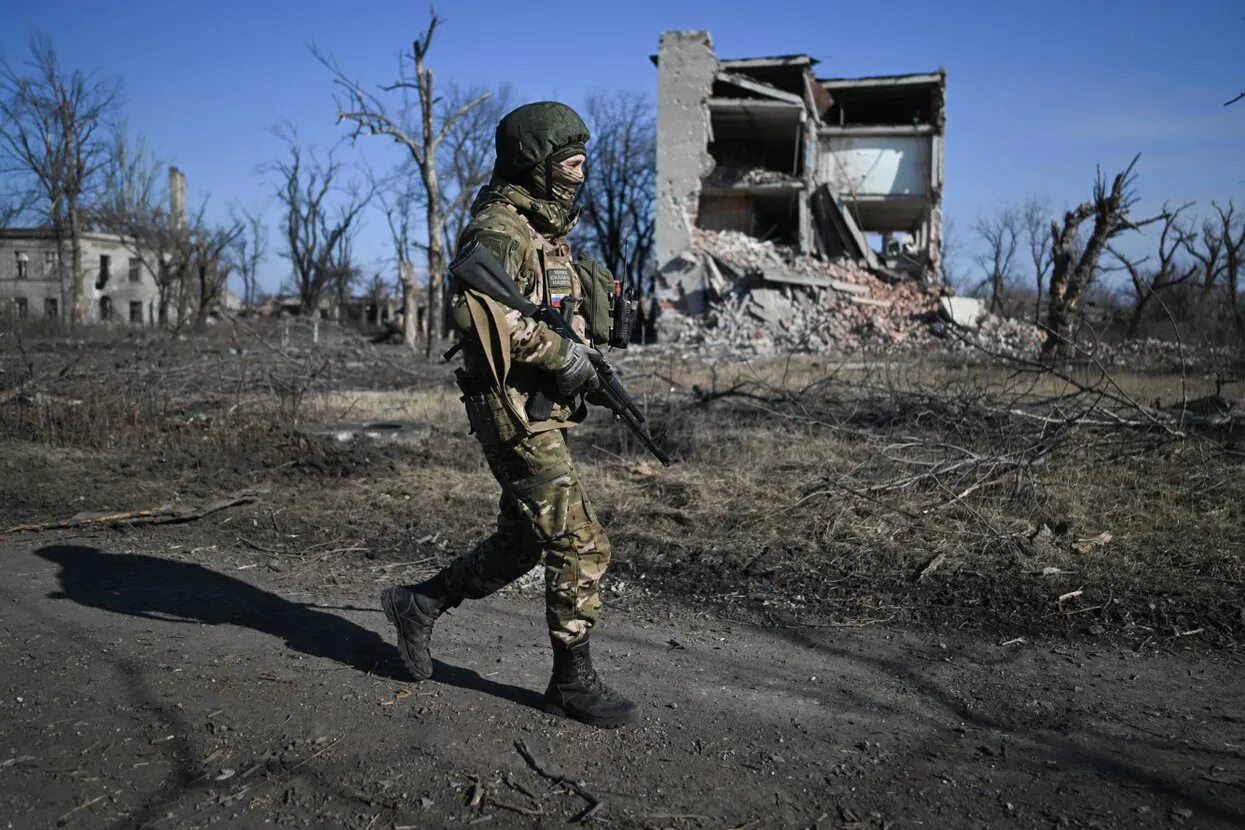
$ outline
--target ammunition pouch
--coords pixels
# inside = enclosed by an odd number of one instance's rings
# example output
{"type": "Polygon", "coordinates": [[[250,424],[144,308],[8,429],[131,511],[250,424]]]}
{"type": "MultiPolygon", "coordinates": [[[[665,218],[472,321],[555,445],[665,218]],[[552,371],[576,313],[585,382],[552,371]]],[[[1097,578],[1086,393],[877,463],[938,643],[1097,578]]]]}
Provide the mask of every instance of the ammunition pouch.
{"type": "Polygon", "coordinates": [[[464,405],[471,431],[483,445],[504,446],[521,440],[528,434],[523,425],[518,424],[506,406],[502,396],[504,392],[496,389],[488,379],[481,378],[462,369],[455,369],[455,381],[462,394],[460,398],[464,405]]]}
{"type": "Polygon", "coordinates": [[[630,291],[624,293],[621,286],[606,266],[591,257],[582,254],[573,263],[582,283],[583,299],[577,311],[584,318],[588,335],[593,344],[607,344],[612,348],[625,349],[630,342],[639,302],[630,291]]]}

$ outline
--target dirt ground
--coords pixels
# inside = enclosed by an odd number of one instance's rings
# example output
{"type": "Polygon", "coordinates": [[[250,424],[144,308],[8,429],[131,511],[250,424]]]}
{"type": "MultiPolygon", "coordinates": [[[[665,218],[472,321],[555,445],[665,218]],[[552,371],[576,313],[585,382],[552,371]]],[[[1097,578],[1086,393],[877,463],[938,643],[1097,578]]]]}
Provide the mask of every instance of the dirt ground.
{"type": "MultiPolygon", "coordinates": [[[[545,827],[577,822],[632,828],[1245,827],[1245,616],[1239,535],[1245,509],[1235,433],[1195,439],[1166,427],[1093,432],[1100,409],[1086,410],[1070,443],[1053,442],[1044,424],[1036,463],[1014,420],[994,424],[990,399],[961,395],[949,415],[927,391],[890,383],[885,407],[864,395],[843,415],[824,398],[775,396],[775,384],[727,381],[723,367],[689,368],[668,355],[632,364],[629,385],[679,391],[650,401],[679,465],[657,470],[608,422],[593,421],[574,439],[586,479],[618,550],[593,651],[607,680],[644,704],[639,726],[605,733],[545,715],[538,708],[550,665],[539,592],[524,586],[458,609],[437,626],[435,679],[408,683],[376,596],[385,585],[421,579],[487,530],[496,495],[445,381],[446,369],[350,340],[291,349],[219,332],[211,342],[25,343],[0,355],[0,379],[19,392],[0,406],[0,527],[164,506],[183,511],[180,523],[10,531],[0,543],[0,797],[0,827],[545,827]],[[391,418],[425,425],[413,443],[324,441],[299,431],[308,421],[391,418]],[[973,447],[973,479],[937,453],[973,447]],[[228,494],[238,501],[201,517],[196,511],[228,494]]],[[[1172,394],[1143,378],[1117,385],[1129,399],[1172,394]]]]}
{"type": "Polygon", "coordinates": [[[335,827],[550,826],[566,824],[589,803],[533,773],[515,747],[521,741],[547,772],[572,778],[603,803],[595,822],[616,827],[1240,827],[1245,820],[1245,694],[1240,655],[1138,650],[1048,637],[1001,645],[1009,639],[890,629],[753,626],[664,601],[610,608],[596,642],[604,675],[645,705],[644,721],[636,728],[604,733],[544,715],[537,707],[549,667],[539,597],[520,593],[465,606],[438,626],[436,680],[408,683],[375,598],[379,585],[413,576],[410,568],[274,567],[268,555],[204,542],[202,527],[190,533],[39,537],[5,542],[0,653],[9,669],[0,682],[0,813],[6,827],[335,827]]]}

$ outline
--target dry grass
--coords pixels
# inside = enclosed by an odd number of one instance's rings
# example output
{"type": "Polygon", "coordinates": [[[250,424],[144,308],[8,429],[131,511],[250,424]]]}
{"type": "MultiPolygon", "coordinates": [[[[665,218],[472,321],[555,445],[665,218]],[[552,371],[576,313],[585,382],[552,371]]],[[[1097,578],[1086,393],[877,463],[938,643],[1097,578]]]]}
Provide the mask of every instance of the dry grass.
{"type": "MultiPolygon", "coordinates": [[[[987,626],[1009,635],[1053,628],[1135,632],[1137,636],[1234,643],[1245,629],[1240,599],[1245,577],[1239,533],[1245,501],[1239,421],[1191,420],[1152,403],[1190,400],[1214,390],[1213,378],[1118,374],[1084,366],[1061,377],[1016,366],[812,357],[719,366],[667,353],[643,352],[625,359],[626,380],[679,464],[664,469],[600,413],[571,434],[581,469],[617,549],[614,578],[767,618],[849,626],[882,620],[987,626]]],[[[260,345],[236,352],[227,339],[208,357],[186,346],[108,354],[115,372],[101,375],[97,351],[92,369],[57,375],[64,353],[52,348],[0,408],[0,428],[11,437],[0,493],[14,521],[57,517],[86,493],[98,500],[90,509],[140,507],[159,494],[190,498],[260,483],[273,488],[264,510],[281,519],[257,521],[253,542],[288,545],[290,538],[349,538],[377,559],[408,561],[431,555],[443,562],[488,531],[498,492],[466,427],[446,366],[411,363],[397,350],[374,354],[350,344],[338,350],[279,355],[260,345]],[[300,436],[299,422],[347,420],[418,420],[434,427],[424,446],[336,445],[300,436]]]]}

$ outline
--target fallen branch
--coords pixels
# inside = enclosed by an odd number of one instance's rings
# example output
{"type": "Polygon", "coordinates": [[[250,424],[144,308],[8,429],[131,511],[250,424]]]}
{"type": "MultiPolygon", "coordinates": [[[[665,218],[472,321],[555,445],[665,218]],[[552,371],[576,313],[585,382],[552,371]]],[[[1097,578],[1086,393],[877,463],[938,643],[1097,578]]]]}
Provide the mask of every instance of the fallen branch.
{"type": "Polygon", "coordinates": [[[52,522],[16,525],[5,529],[3,533],[29,532],[88,527],[115,527],[178,523],[196,520],[227,508],[255,502],[262,491],[252,490],[242,490],[216,500],[198,509],[184,507],[164,506],[152,509],[111,513],[90,513],[78,514],[68,519],[52,522]]]}
{"type": "Polygon", "coordinates": [[[548,772],[542,768],[523,741],[516,741],[514,745],[519,753],[531,769],[541,776],[555,783],[563,786],[585,799],[588,803],[587,808],[573,819],[572,822],[585,823],[591,820],[604,806],[604,801],[585,789],[583,783],[563,776],[548,772]]]}
{"type": "Polygon", "coordinates": [[[939,553],[924,567],[917,577],[917,582],[922,582],[927,578],[943,564],[947,558],[945,553],[939,553]]]}

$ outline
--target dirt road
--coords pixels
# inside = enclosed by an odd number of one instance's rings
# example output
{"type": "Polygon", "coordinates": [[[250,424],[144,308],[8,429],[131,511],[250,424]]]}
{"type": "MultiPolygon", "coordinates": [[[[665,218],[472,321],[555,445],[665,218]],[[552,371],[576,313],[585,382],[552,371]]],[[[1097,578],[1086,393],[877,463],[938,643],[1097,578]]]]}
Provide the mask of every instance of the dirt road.
{"type": "Polygon", "coordinates": [[[562,826],[600,800],[593,820],[610,827],[1245,827],[1245,688],[1241,658],[1052,641],[1005,644],[1007,631],[990,642],[867,627],[764,630],[645,600],[609,609],[595,648],[606,678],[636,696],[647,707],[640,727],[604,733],[547,716],[537,709],[548,666],[539,596],[517,593],[462,607],[437,628],[438,679],[419,685],[407,683],[374,595],[381,584],[414,576],[409,567],[334,572],[322,563],[284,565],[256,551],[180,548],[146,536],[18,536],[1,543],[0,632],[0,827],[323,827],[562,826]],[[587,797],[539,777],[515,748],[521,741],[546,772],[580,781],[587,797]]]}

